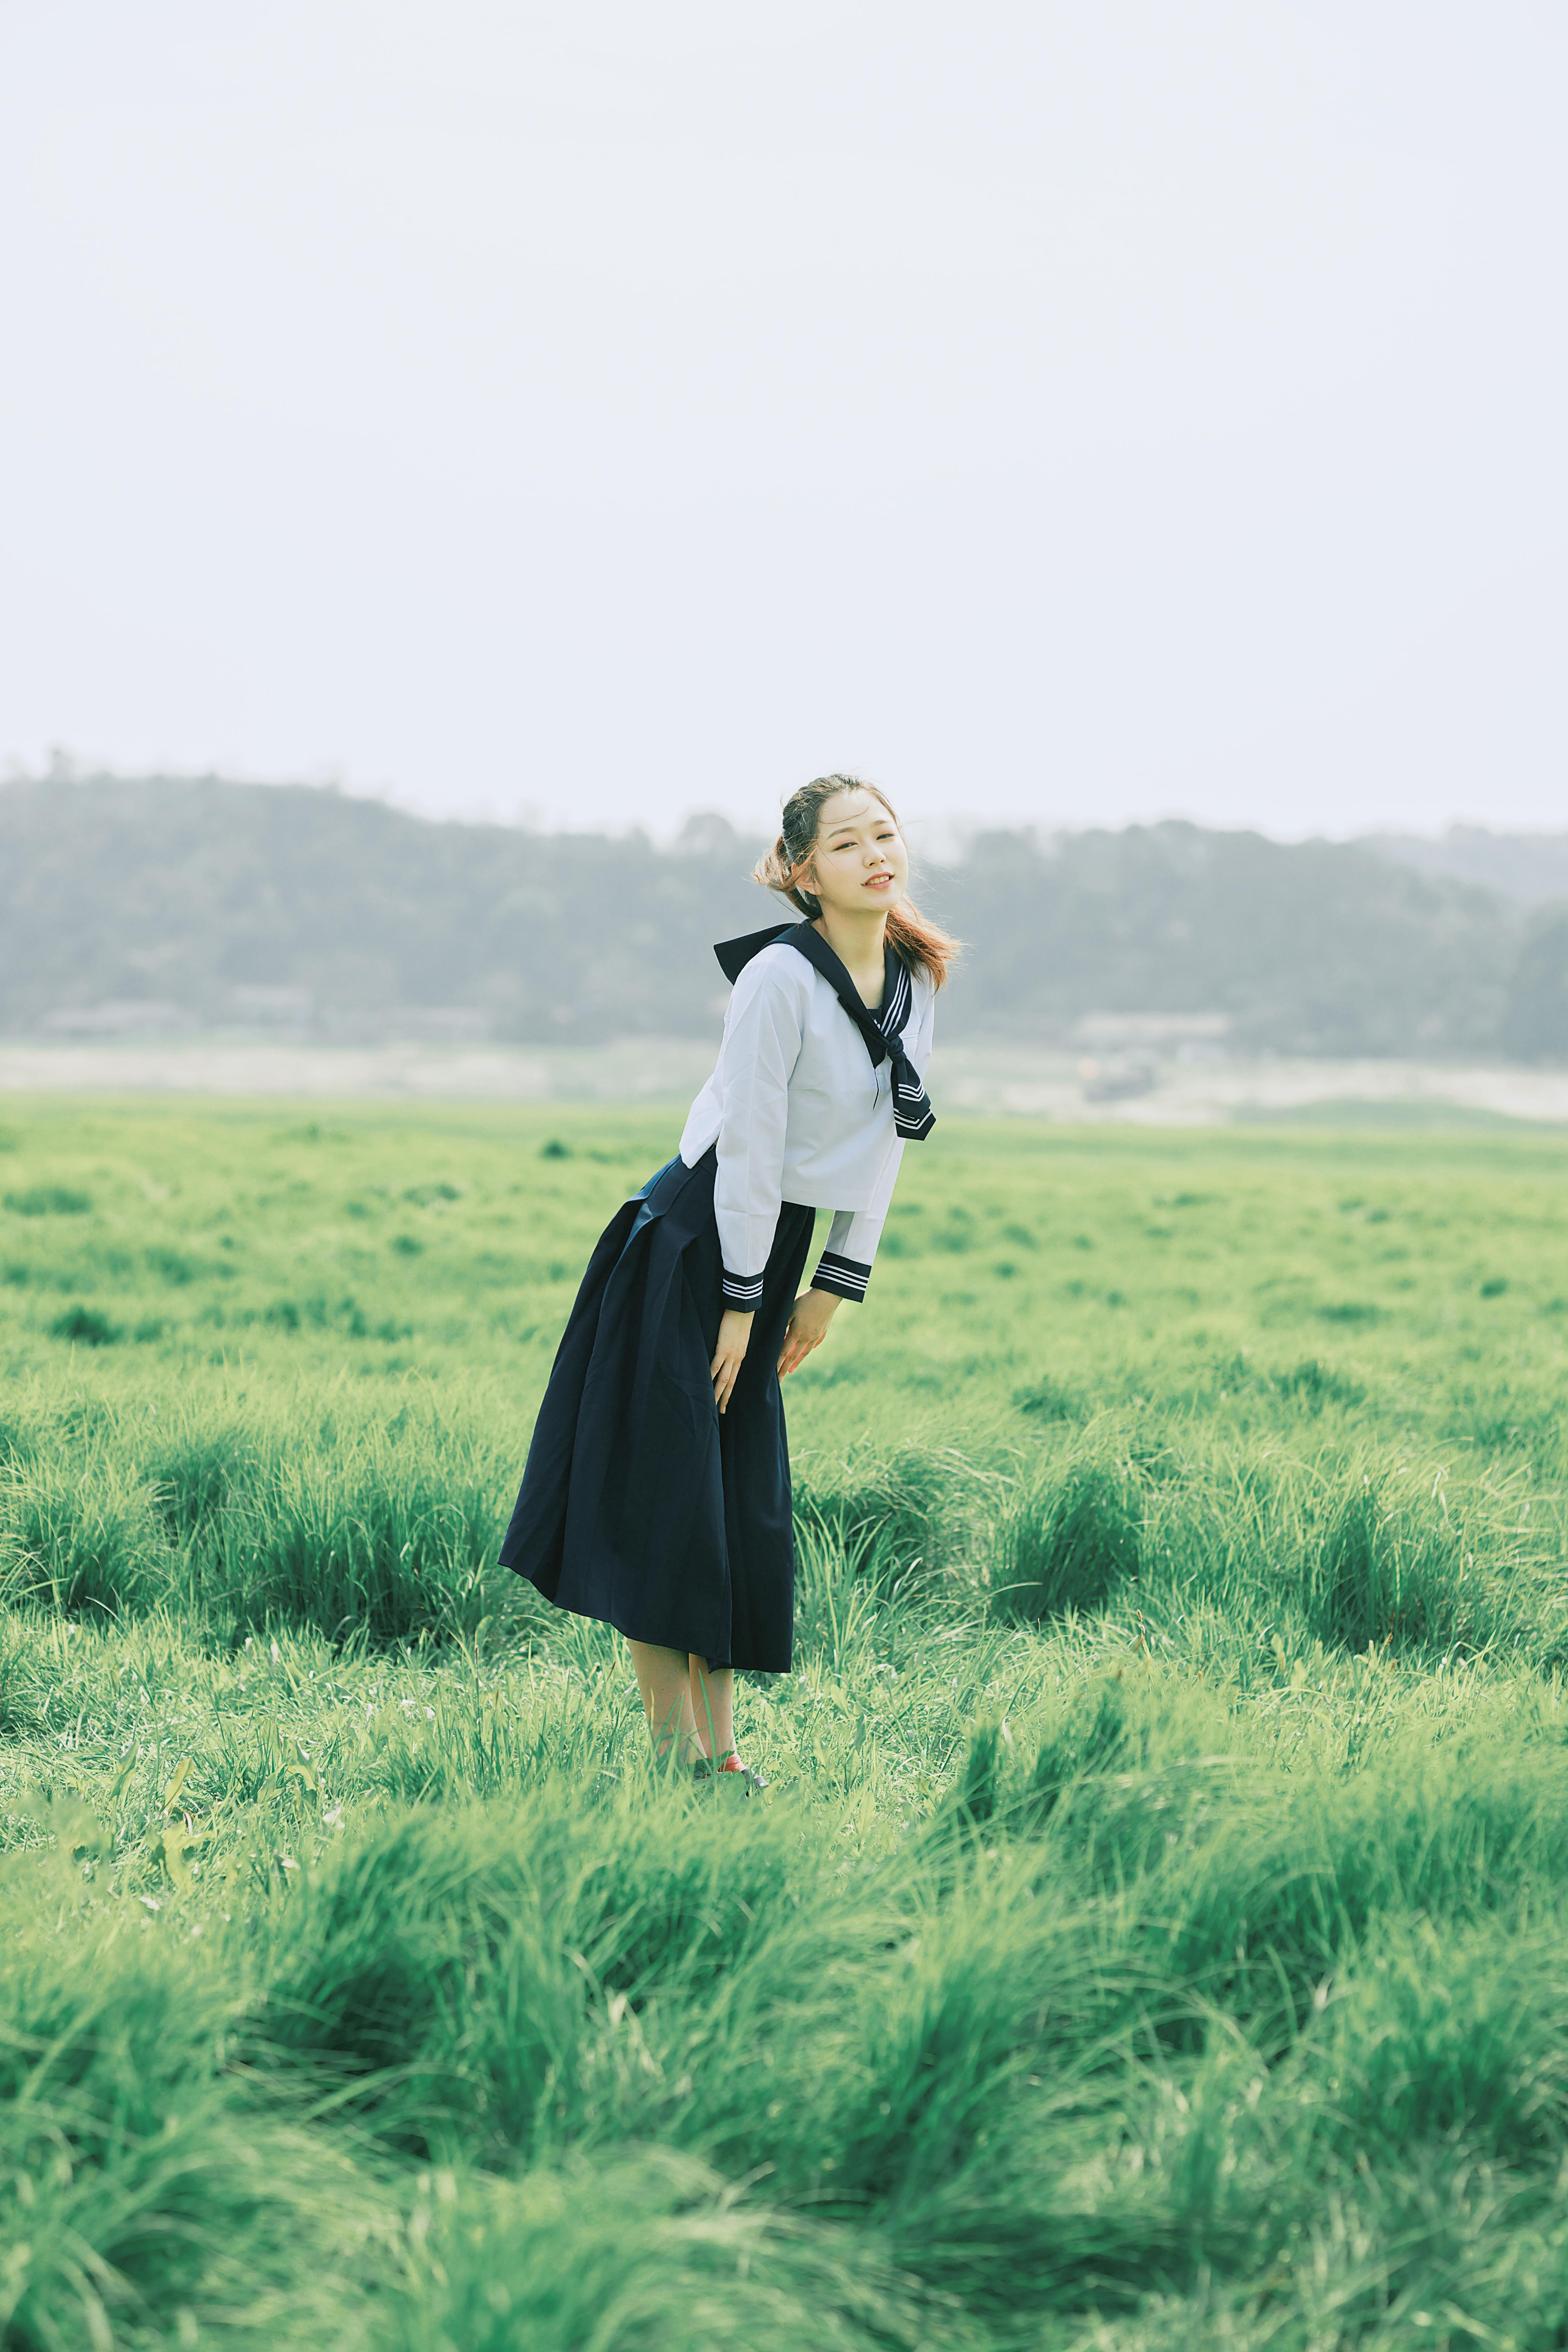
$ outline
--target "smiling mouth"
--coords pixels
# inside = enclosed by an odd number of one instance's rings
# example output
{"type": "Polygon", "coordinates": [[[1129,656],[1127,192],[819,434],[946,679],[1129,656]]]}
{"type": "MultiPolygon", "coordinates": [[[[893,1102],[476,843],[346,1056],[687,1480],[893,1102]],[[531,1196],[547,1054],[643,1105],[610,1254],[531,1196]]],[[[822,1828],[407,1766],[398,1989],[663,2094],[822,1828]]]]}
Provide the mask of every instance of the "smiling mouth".
{"type": "Polygon", "coordinates": [[[894,877],[889,871],[884,871],[868,877],[864,887],[870,887],[890,883],[894,877]]]}

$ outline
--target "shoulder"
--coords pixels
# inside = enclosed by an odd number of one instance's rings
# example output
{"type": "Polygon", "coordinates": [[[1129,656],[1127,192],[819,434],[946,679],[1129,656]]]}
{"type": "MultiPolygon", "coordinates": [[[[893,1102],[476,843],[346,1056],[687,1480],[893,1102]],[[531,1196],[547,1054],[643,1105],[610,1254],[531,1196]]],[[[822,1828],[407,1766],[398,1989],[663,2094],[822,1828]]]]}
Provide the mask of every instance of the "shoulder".
{"type": "Polygon", "coordinates": [[[816,976],[814,968],[795,949],[776,941],[760,950],[744,966],[735,982],[731,1001],[731,1007],[756,1001],[787,999],[804,1005],[809,1000],[816,976]]]}
{"type": "Polygon", "coordinates": [[[797,951],[776,942],[760,950],[744,966],[735,981],[725,1016],[726,1034],[761,1024],[782,1034],[799,1036],[809,1024],[815,971],[797,951]]]}

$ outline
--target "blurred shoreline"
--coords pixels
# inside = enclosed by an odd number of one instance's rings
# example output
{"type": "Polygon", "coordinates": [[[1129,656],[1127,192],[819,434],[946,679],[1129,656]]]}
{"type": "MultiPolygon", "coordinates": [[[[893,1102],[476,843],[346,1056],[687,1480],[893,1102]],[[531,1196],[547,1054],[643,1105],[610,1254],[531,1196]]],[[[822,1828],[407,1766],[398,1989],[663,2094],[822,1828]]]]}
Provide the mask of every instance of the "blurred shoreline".
{"type": "MultiPolygon", "coordinates": [[[[333,1099],[640,1102],[689,1099],[712,1067],[716,1042],[687,1037],[636,1037],[591,1047],[516,1047],[409,1042],[353,1046],[266,1042],[217,1035],[83,1043],[0,1041],[0,1094],[95,1093],[333,1099]]],[[[940,1109],[1024,1116],[1067,1123],[1193,1126],[1284,1118],[1500,1120],[1568,1124],[1568,1069],[1374,1059],[1210,1057],[1117,1065],[1013,1044],[959,1045],[939,1049],[931,1077],[940,1109]]]]}

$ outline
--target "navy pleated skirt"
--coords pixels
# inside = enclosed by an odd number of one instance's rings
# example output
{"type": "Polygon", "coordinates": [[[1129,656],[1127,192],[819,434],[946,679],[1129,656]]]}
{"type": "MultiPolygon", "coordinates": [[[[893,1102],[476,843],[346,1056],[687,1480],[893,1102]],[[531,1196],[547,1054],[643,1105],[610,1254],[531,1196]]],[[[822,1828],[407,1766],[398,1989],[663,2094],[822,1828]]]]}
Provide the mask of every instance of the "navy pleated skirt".
{"type": "Polygon", "coordinates": [[[746,1356],[723,1416],[716,1410],[710,1370],[722,1311],[721,1257],[713,1204],[717,1157],[711,1149],[691,1170],[673,1160],[612,1220],[593,1253],[555,1360],[500,1558],[559,1607],[613,1625],[628,1636],[752,1672],[787,1672],[793,1650],[794,1549],[787,1443],[777,1360],[810,1244],[816,1210],[787,1202],[781,1209],[746,1356]]]}

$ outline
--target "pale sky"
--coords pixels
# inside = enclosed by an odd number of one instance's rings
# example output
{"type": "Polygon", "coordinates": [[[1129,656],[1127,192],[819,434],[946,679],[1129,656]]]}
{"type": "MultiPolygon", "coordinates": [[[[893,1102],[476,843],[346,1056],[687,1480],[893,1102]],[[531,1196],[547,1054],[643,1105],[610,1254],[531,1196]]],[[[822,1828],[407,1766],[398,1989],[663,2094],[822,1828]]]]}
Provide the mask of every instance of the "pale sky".
{"type": "Polygon", "coordinates": [[[501,5],[499,0],[13,0],[0,13],[0,753],[37,768],[57,744],[89,762],[342,782],[428,812],[668,828],[694,807],[760,822],[791,786],[831,766],[864,769],[916,817],[1077,824],[1175,814],[1279,833],[1568,824],[1564,226],[1568,218],[1568,9],[1445,0],[1009,0],[501,5]]]}

